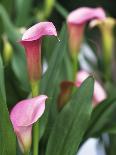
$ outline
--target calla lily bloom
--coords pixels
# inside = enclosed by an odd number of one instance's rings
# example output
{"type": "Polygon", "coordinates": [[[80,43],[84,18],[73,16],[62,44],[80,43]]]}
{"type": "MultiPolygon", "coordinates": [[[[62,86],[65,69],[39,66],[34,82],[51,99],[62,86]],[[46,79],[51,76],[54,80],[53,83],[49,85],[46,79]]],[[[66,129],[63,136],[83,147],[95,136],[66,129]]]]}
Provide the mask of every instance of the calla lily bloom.
{"type": "Polygon", "coordinates": [[[28,68],[28,70],[30,81],[38,81],[40,79],[41,75],[41,49],[42,37],[45,36],[57,36],[56,28],[55,27],[52,22],[41,22],[37,24],[36,24],[27,30],[25,32],[23,35],[22,40],[20,42],[24,47],[26,51],[26,56],[28,68]]]}
{"type": "Polygon", "coordinates": [[[42,95],[29,99],[24,100],[17,103],[13,108],[10,114],[10,118],[13,125],[14,130],[17,136],[20,147],[23,153],[25,153],[29,152],[31,146],[32,136],[32,127],[35,122],[41,117],[44,112],[45,108],[45,102],[47,98],[47,96],[43,95],[42,95]]]}
{"type": "Polygon", "coordinates": [[[68,15],[67,20],[68,29],[69,35],[69,46],[72,58],[73,57],[75,57],[76,53],[79,51],[81,42],[82,42],[84,30],[84,28],[87,22],[93,19],[104,19],[105,17],[105,13],[103,9],[101,8],[97,8],[81,7],[83,8],[79,8],[73,11],[68,15]]]}
{"type": "MultiPolygon", "coordinates": [[[[94,87],[93,98],[93,105],[95,106],[105,99],[106,99],[107,96],[105,91],[99,83],[98,81],[95,81],[94,87]]],[[[89,76],[89,75],[90,74],[85,71],[82,70],[78,72],[76,79],[75,85],[78,87],[80,87],[80,86],[85,79],[89,76]]]]}
{"type": "MultiPolygon", "coordinates": [[[[72,90],[74,86],[79,87],[80,87],[80,86],[89,75],[90,74],[85,71],[82,70],[78,72],[77,75],[76,80],[75,82],[67,81],[63,81],[60,86],[61,91],[59,96],[58,99],[57,105],[59,112],[65,104],[66,104],[69,99],[72,92],[72,90]]],[[[94,86],[93,99],[93,106],[95,106],[105,99],[106,99],[107,96],[105,91],[100,84],[96,81],[95,82],[94,86]]]]}

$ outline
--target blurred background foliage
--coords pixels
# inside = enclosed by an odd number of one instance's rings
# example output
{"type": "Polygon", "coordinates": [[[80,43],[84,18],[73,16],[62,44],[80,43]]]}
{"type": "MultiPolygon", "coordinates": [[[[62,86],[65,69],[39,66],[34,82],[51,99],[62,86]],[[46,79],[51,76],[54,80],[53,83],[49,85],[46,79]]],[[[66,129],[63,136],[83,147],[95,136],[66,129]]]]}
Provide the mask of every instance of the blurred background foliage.
{"type": "MultiPolygon", "coordinates": [[[[4,64],[5,76],[5,80],[7,104],[9,109],[18,101],[28,96],[30,92],[30,88],[28,80],[26,65],[24,49],[16,42],[21,39],[22,34],[25,28],[29,27],[34,24],[40,21],[48,20],[53,22],[60,33],[60,31],[62,26],[66,19],[67,14],[71,11],[79,7],[85,6],[94,7],[103,7],[109,16],[116,18],[116,1],[114,0],[71,0],[65,1],[67,0],[7,0],[0,0],[0,52],[2,56],[4,64]],[[4,55],[10,55],[7,60],[4,59],[4,55]],[[8,53],[4,54],[6,50],[8,53]]],[[[65,71],[70,72],[70,66],[68,58],[68,54],[65,52],[67,47],[63,44],[57,44],[58,40],[55,38],[51,38],[45,37],[42,47],[44,52],[42,53],[43,58],[43,62],[47,60],[47,62],[50,66],[48,71],[46,75],[42,80],[45,87],[41,87],[41,92],[45,92],[49,94],[49,89],[51,88],[51,84],[54,88],[51,92],[53,96],[56,88],[54,85],[63,79],[70,79],[70,77],[66,76],[65,71]],[[63,60],[63,65],[62,69],[63,71],[61,77],[57,80],[57,75],[61,72],[59,69],[59,64],[61,65],[62,58],[63,60]],[[58,51],[57,47],[63,51],[61,56],[58,51]],[[53,79],[50,84],[48,80],[52,77],[53,79]],[[59,59],[56,65],[55,61],[58,57],[59,59]],[[54,48],[56,52],[53,54],[54,48]],[[53,46],[49,46],[50,43],[53,46]],[[66,68],[63,66],[69,66],[66,68]],[[53,77],[50,75],[56,75],[53,77]],[[62,57],[65,55],[63,59],[62,57]],[[54,70],[54,66],[56,67],[54,70]]],[[[96,53],[97,49],[98,48],[94,42],[95,39],[100,44],[100,33],[95,29],[91,31],[86,31],[86,41],[85,45],[82,49],[83,52],[87,50],[91,53],[95,53],[98,57],[97,58],[98,64],[92,64],[92,70],[96,70],[99,74],[98,79],[103,79],[101,63],[99,53],[96,53]]],[[[116,142],[116,137],[112,133],[109,137],[110,144],[108,147],[106,144],[106,151],[108,155],[115,155],[116,150],[115,146],[116,142]]],[[[114,70],[113,75],[113,80],[112,85],[110,82],[105,85],[110,96],[114,96],[116,91],[116,86],[113,84],[116,83],[116,74],[114,70]]],[[[106,109],[111,108],[110,101],[107,101],[107,104],[102,106],[95,111],[96,116],[100,110],[102,116],[102,110],[105,111],[102,117],[106,118],[104,117],[110,113],[111,116],[111,112],[103,110],[106,109]]],[[[64,32],[62,37],[65,41],[65,45],[66,45],[65,37],[67,32],[64,32]]],[[[104,128],[100,127],[101,130],[96,132],[101,134],[102,129],[104,133],[104,128]]],[[[113,64],[113,68],[116,69],[116,63],[114,60],[113,64]]],[[[103,123],[98,120],[98,124],[103,125],[103,123]]],[[[89,135],[85,135],[85,139],[89,137],[89,135]]],[[[60,88],[55,92],[58,94],[60,88]]],[[[90,63],[87,57],[86,60],[90,63]]],[[[93,121],[95,125],[94,116],[93,121]]],[[[114,58],[116,55],[114,52],[114,58]]],[[[116,125],[115,127],[115,133],[116,131],[116,125]]],[[[96,55],[95,58],[96,61],[96,55]]]]}
{"type": "MultiPolygon", "coordinates": [[[[110,16],[115,17],[116,17],[116,10],[115,12],[116,1],[112,0],[104,0],[100,1],[96,0],[92,1],[88,0],[80,1],[82,0],[71,0],[67,1],[59,0],[9,0],[0,0],[0,41],[1,45],[0,48],[0,52],[2,52],[2,56],[5,48],[11,49],[9,51],[13,50],[12,51],[13,55],[13,59],[10,63],[12,67],[8,66],[6,68],[6,79],[8,74],[10,69],[11,76],[20,81],[22,89],[24,90],[24,92],[20,94],[20,90],[15,89],[15,92],[9,91],[12,86],[16,87],[17,89],[17,81],[16,83],[12,81],[12,78],[8,75],[8,79],[11,80],[10,84],[8,80],[7,79],[9,87],[7,88],[9,93],[13,95],[17,90],[18,92],[18,96],[14,95],[16,99],[15,101],[9,100],[10,103],[13,103],[17,101],[27,90],[28,93],[29,88],[26,68],[26,64],[25,60],[24,49],[16,42],[21,39],[21,36],[24,31],[24,29],[32,25],[37,22],[47,20],[51,21],[55,24],[56,28],[60,31],[62,25],[66,19],[66,17],[70,11],[82,6],[99,7],[97,6],[103,7],[110,16]],[[6,46],[5,42],[9,43],[11,47],[6,46]],[[21,74],[23,72],[25,73],[22,77],[21,74]],[[7,37],[2,37],[5,35],[7,37]],[[2,39],[5,38],[7,39],[2,39]]],[[[47,36],[44,40],[43,46],[44,54],[44,55],[47,59],[48,62],[50,58],[53,50],[56,44],[57,40],[53,38],[47,39],[47,36]],[[49,46],[50,42],[54,45],[50,47],[49,46]],[[49,54],[48,51],[47,53],[48,48],[49,47],[49,54]],[[44,46],[45,42],[46,46],[44,46]]],[[[100,40],[99,42],[100,37],[95,34],[99,33],[99,31],[95,29],[90,31],[86,31],[86,35],[85,38],[87,38],[87,42],[94,50],[92,51],[96,51],[99,47],[94,42],[94,38],[95,40],[97,39],[99,44],[100,44],[100,40]]],[[[99,53],[97,53],[98,58],[99,57],[99,53]]]]}

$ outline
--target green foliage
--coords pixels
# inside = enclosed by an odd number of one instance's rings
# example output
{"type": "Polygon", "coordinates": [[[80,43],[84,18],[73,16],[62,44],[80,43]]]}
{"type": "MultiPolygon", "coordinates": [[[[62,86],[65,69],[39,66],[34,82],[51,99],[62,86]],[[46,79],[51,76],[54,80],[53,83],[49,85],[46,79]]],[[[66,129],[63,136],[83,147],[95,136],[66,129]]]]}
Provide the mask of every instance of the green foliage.
{"type": "MultiPolygon", "coordinates": [[[[103,64],[104,65],[101,48],[98,44],[100,35],[92,30],[90,34],[90,29],[86,29],[86,35],[86,43],[83,43],[80,53],[79,60],[79,71],[86,63],[86,67],[91,73],[94,71],[106,90],[108,95],[107,99],[100,103],[92,110],[92,98],[94,81],[92,77],[89,77],[82,85],[79,89],[74,90],[74,91],[66,104],[60,112],[58,111],[57,106],[58,99],[60,92],[60,83],[64,80],[73,80],[73,69],[68,47],[68,35],[67,31],[66,18],[70,10],[83,5],[90,6],[98,6],[99,4],[107,6],[108,3],[104,1],[100,2],[94,1],[96,2],[85,0],[86,1],[75,0],[71,3],[67,3],[67,1],[49,0],[40,1],[24,0],[0,0],[0,54],[1,52],[0,61],[0,155],[12,155],[21,154],[16,146],[16,139],[9,116],[9,110],[18,101],[28,97],[31,94],[28,79],[27,67],[26,63],[25,52],[18,41],[21,39],[21,33],[20,28],[25,27],[29,27],[37,22],[37,17],[41,20],[53,21],[58,31],[58,37],[60,41],[54,37],[46,37],[42,45],[42,53],[43,67],[45,60],[48,67],[46,72],[43,75],[40,84],[40,93],[48,96],[45,113],[44,114],[40,121],[40,147],[39,151],[40,155],[76,155],[79,148],[89,137],[101,137],[103,133],[107,133],[110,139],[109,146],[105,146],[105,141],[103,138],[102,140],[106,149],[108,155],[115,155],[116,133],[116,118],[115,114],[116,106],[116,81],[115,70],[116,66],[114,57],[111,65],[113,66],[113,72],[110,76],[110,81],[104,80],[103,64]],[[3,55],[3,48],[2,35],[5,35],[11,45],[13,50],[13,55],[6,67],[3,55]],[[95,59],[91,57],[94,52],[96,54],[95,59]],[[95,47],[91,50],[91,44],[95,47]],[[64,23],[61,29],[62,22],[64,23]],[[100,67],[98,66],[100,61],[100,67]],[[98,56],[98,51],[100,51],[98,56]]],[[[113,6],[114,2],[112,1],[108,6],[112,9],[111,5],[113,6]]],[[[111,68],[107,69],[111,71],[111,68]]]]}
{"type": "Polygon", "coordinates": [[[41,86],[40,90],[41,94],[47,94],[49,98],[48,97],[48,101],[46,105],[46,110],[44,116],[42,120],[43,124],[47,125],[46,124],[46,122],[49,126],[49,123],[47,122],[51,121],[52,118],[50,117],[49,119],[49,113],[53,112],[55,116],[57,114],[56,109],[56,103],[57,97],[55,97],[59,94],[57,94],[57,90],[59,86],[59,75],[62,65],[61,67],[64,56],[64,54],[67,52],[66,49],[67,42],[66,37],[66,28],[65,24],[62,28],[60,35],[60,37],[59,37],[61,41],[58,41],[54,50],[51,57],[49,62],[47,71],[44,76],[41,82],[41,86]],[[55,102],[55,106],[54,104],[55,102]]]}
{"type": "Polygon", "coordinates": [[[78,148],[80,143],[81,143],[83,135],[87,128],[90,117],[91,116],[92,108],[91,102],[93,89],[93,78],[91,77],[85,81],[79,90],[76,90],[76,91],[72,99],[71,99],[70,103],[67,104],[58,116],[53,127],[50,137],[48,141],[47,152],[46,150],[46,155],[68,155],[72,155],[76,154],[78,148]]]}
{"type": "Polygon", "coordinates": [[[110,98],[104,101],[95,108],[92,114],[91,122],[90,123],[89,127],[87,131],[87,135],[90,136],[100,136],[103,132],[107,132],[108,130],[110,131],[111,129],[109,128],[112,128],[113,126],[113,131],[115,126],[113,125],[112,127],[112,123],[116,108],[116,97],[112,97],[114,98],[110,98]],[[110,124],[110,127],[109,126],[110,124]]]}
{"type": "Polygon", "coordinates": [[[12,126],[9,118],[9,114],[6,103],[5,85],[4,84],[4,70],[1,57],[0,58],[0,154],[3,155],[10,155],[8,154],[16,155],[16,141],[12,126]]]}

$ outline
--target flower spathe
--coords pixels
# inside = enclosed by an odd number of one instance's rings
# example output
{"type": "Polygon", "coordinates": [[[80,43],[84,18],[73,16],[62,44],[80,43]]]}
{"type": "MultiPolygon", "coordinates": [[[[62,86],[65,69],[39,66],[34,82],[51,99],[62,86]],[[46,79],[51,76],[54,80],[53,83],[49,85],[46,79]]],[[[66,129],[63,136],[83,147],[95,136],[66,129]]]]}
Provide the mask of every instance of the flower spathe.
{"type": "Polygon", "coordinates": [[[30,81],[38,81],[40,79],[41,75],[41,49],[42,37],[47,36],[57,36],[57,34],[56,29],[52,22],[41,22],[37,24],[36,24],[27,30],[25,32],[22,37],[22,40],[20,42],[24,47],[26,51],[26,55],[28,70],[30,81]]]}
{"type": "MultiPolygon", "coordinates": [[[[98,81],[95,80],[94,88],[93,97],[93,105],[95,106],[105,99],[106,99],[107,96],[105,91],[101,85],[100,85],[98,81]]],[[[82,70],[78,72],[77,75],[75,83],[75,86],[80,87],[80,86],[89,75],[89,73],[85,71],[82,70]]]]}
{"type": "Polygon", "coordinates": [[[73,11],[68,15],[67,20],[68,29],[69,35],[69,46],[71,54],[71,55],[75,55],[78,51],[83,38],[84,29],[86,22],[90,21],[88,20],[97,19],[104,19],[105,17],[105,13],[103,9],[101,8],[92,8],[86,7],[82,7],[80,8],[79,8],[73,11]]]}
{"type": "Polygon", "coordinates": [[[45,102],[47,98],[47,96],[43,95],[42,95],[29,99],[23,100],[19,102],[15,105],[11,111],[10,116],[11,121],[13,125],[14,130],[17,136],[20,147],[23,153],[24,152],[28,152],[30,150],[32,139],[32,127],[35,122],[41,117],[44,112],[45,108],[45,102]]]}

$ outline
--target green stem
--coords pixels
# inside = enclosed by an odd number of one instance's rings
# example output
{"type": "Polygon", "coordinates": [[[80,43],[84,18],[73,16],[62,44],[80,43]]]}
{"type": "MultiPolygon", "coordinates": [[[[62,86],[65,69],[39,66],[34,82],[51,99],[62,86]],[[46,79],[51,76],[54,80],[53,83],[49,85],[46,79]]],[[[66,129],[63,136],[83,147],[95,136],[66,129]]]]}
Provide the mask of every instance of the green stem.
{"type": "Polygon", "coordinates": [[[24,152],[24,154],[22,155],[29,155],[29,152],[24,152]]]}
{"type": "Polygon", "coordinates": [[[34,97],[38,96],[39,92],[39,81],[32,81],[31,84],[32,96],[33,97],[34,97]]]}
{"type": "MultiPolygon", "coordinates": [[[[39,141],[39,124],[40,123],[36,122],[33,127],[33,155],[38,155],[39,153],[38,147],[39,141]]],[[[39,81],[35,81],[37,82],[33,82],[31,83],[32,93],[33,98],[34,97],[38,95],[39,93],[39,81]]]]}
{"type": "Polygon", "coordinates": [[[72,68],[73,72],[73,81],[75,81],[77,72],[78,70],[78,66],[77,57],[75,57],[77,56],[73,57],[72,64],[73,70],[72,68]]]}
{"type": "Polygon", "coordinates": [[[39,141],[39,124],[40,123],[36,122],[33,127],[33,155],[38,155],[39,153],[38,147],[39,141]]]}

